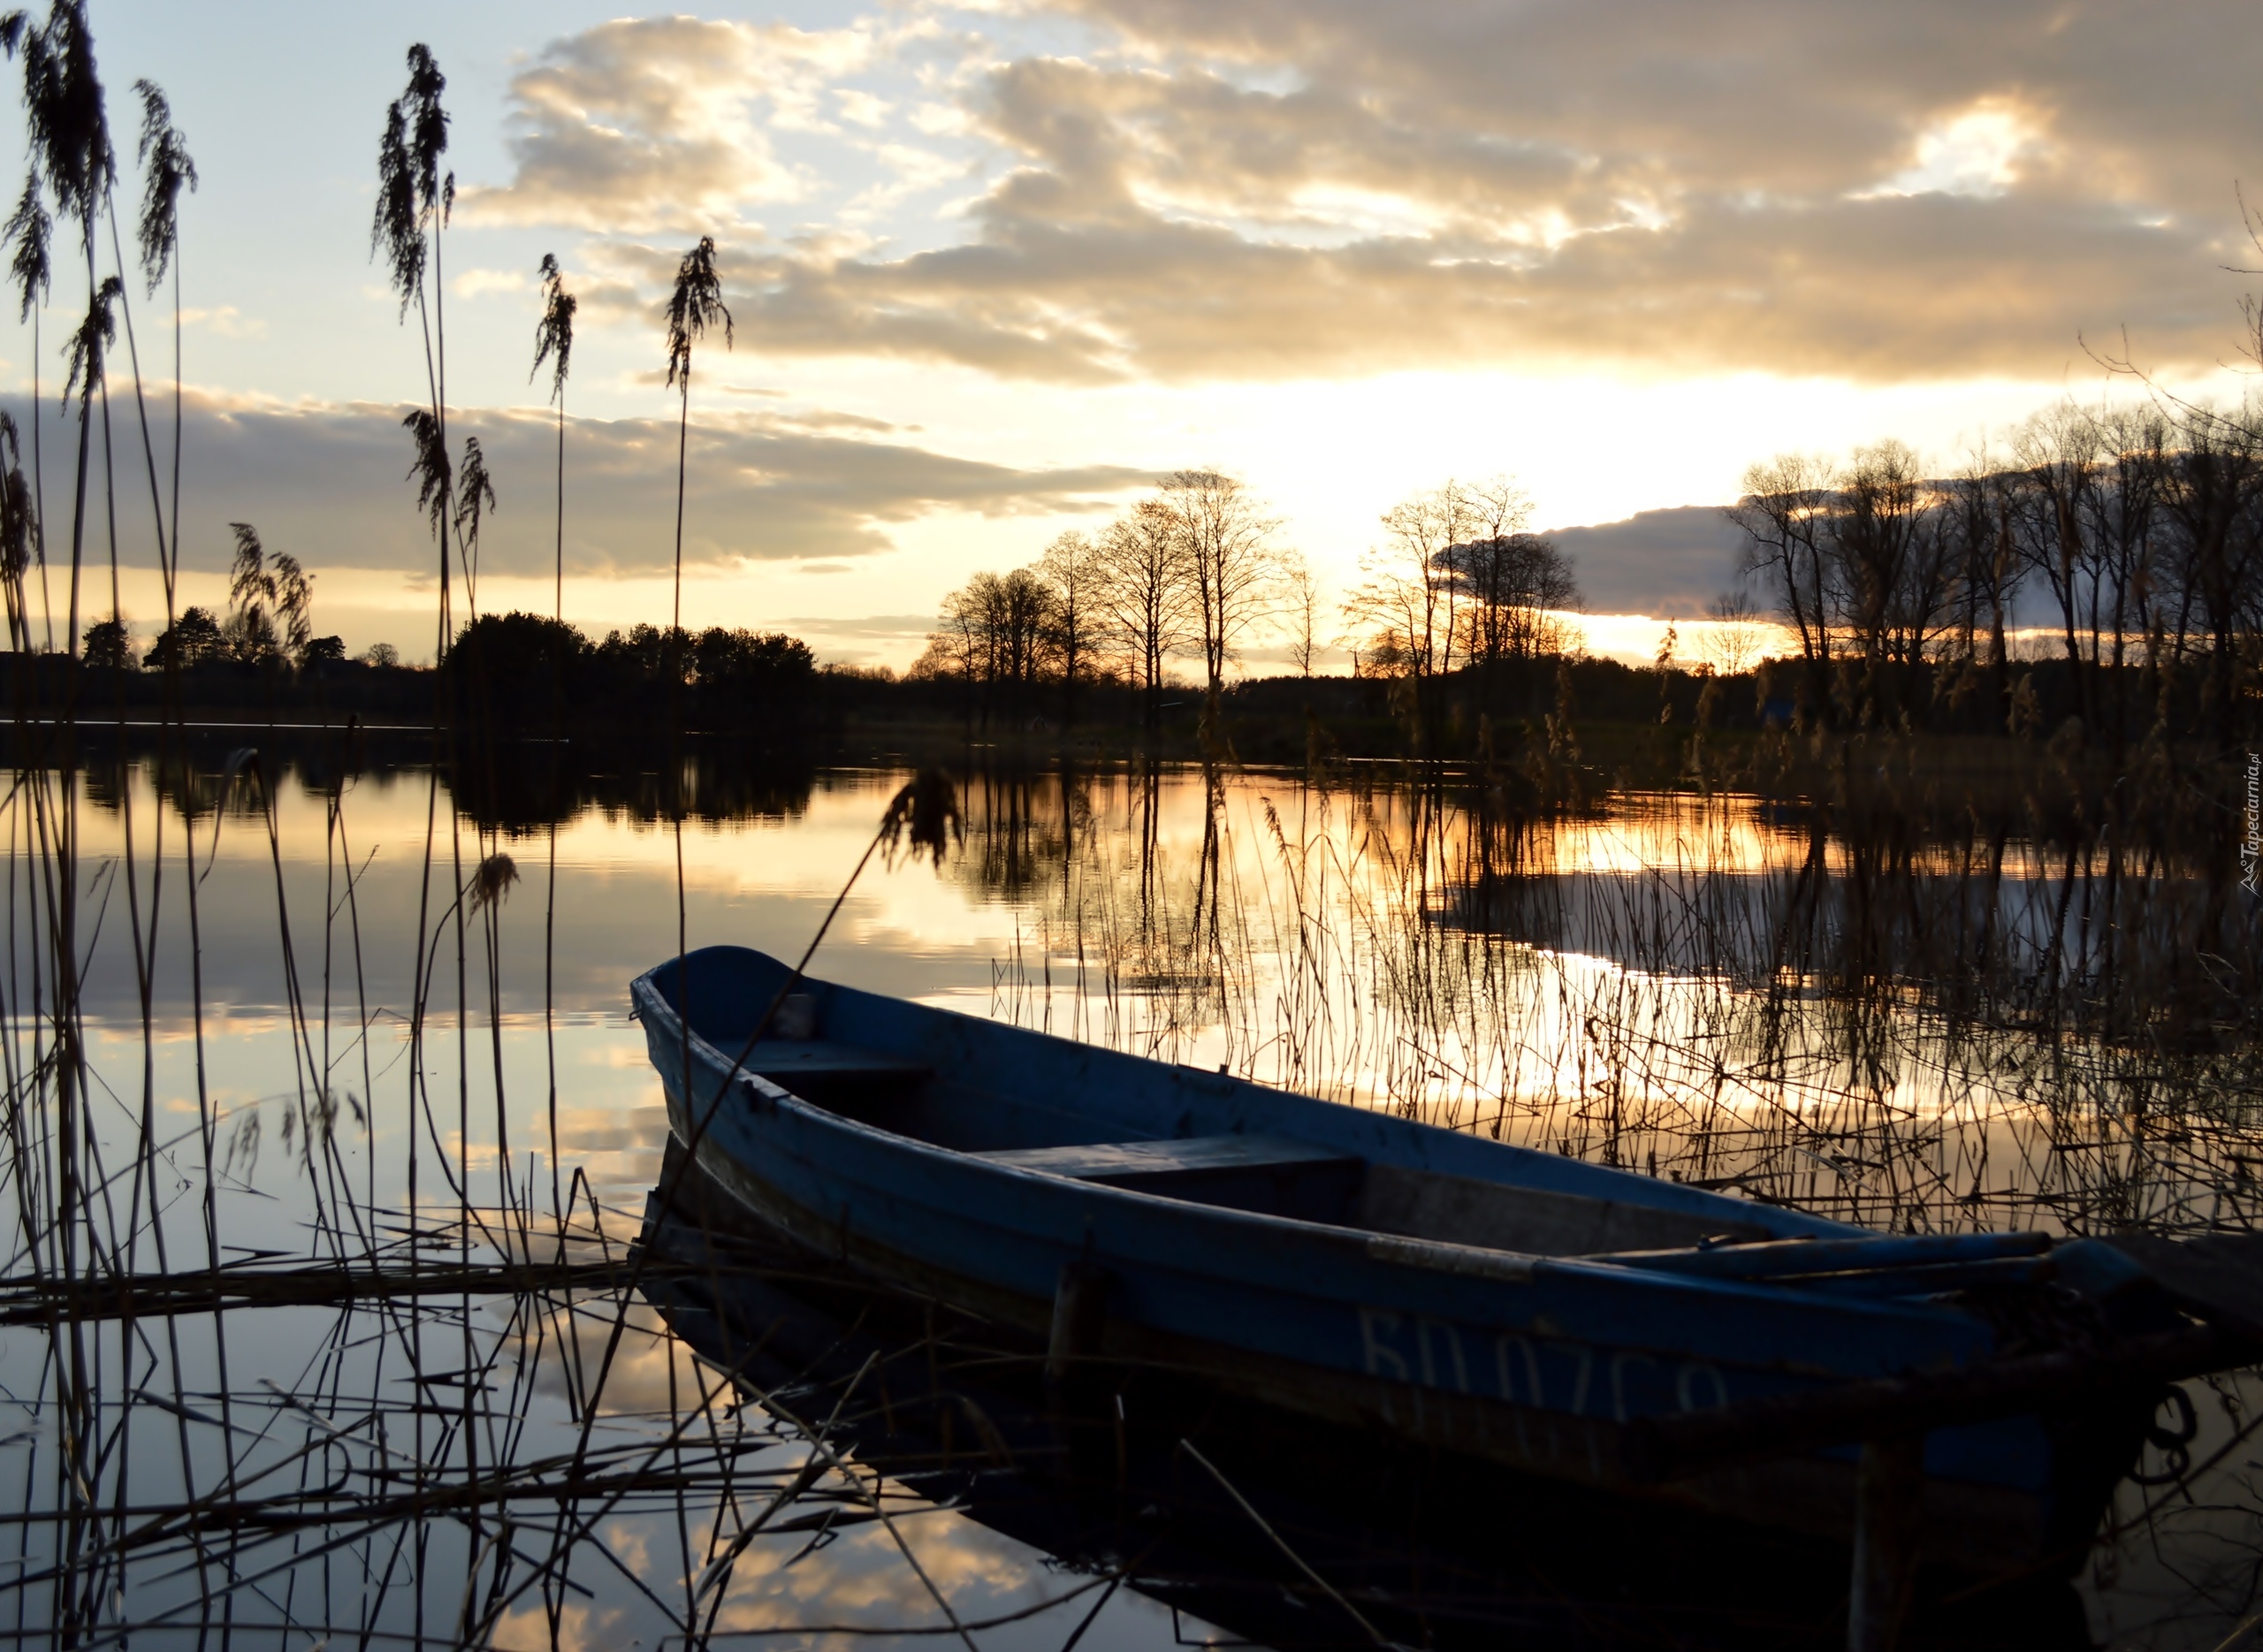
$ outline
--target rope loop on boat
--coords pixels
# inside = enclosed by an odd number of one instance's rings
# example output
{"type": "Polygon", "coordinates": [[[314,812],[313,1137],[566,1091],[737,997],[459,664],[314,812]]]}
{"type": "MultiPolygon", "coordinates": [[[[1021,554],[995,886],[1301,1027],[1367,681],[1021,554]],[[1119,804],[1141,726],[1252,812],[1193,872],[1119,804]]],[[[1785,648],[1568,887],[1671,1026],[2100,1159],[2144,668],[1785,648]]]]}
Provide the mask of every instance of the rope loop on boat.
{"type": "Polygon", "coordinates": [[[2134,1470],[2130,1477],[2137,1483],[2146,1486],[2169,1484],[2183,1479],[2190,1467],[2190,1446],[2198,1432],[2198,1419],[2191,1397],[2182,1385],[2166,1384],[2156,1402],[2153,1417],[2145,1432],[2145,1441],[2162,1454],[2164,1467],[2158,1474],[2134,1470]],[[2176,1414],[2174,1423],[2166,1427],[2157,1420],[2163,1405],[2176,1414]]]}

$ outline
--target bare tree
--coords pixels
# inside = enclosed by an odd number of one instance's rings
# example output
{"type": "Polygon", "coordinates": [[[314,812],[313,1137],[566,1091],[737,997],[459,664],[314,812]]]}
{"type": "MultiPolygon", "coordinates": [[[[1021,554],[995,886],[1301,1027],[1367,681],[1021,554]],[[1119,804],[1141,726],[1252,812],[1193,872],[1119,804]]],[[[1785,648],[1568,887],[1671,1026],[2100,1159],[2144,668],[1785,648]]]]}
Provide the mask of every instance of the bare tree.
{"type": "Polygon", "coordinates": [[[1389,537],[1384,546],[1372,548],[1362,559],[1363,582],[1346,598],[1345,613],[1355,627],[1370,635],[1370,658],[1383,659],[1420,685],[1450,674],[1458,641],[1457,605],[1463,582],[1455,576],[1453,550],[1468,537],[1474,521],[1461,487],[1451,481],[1396,504],[1381,519],[1389,537]]]}
{"type": "Polygon", "coordinates": [[[1365,643],[1366,670],[1413,678],[1427,718],[1440,711],[1433,681],[1449,678],[1459,665],[1479,667],[1482,695],[1492,698],[1505,662],[1559,653],[1573,643],[1574,632],[1561,616],[1579,605],[1579,592],[1568,560],[1552,542],[1528,531],[1530,500],[1512,476],[1496,476],[1474,483],[1452,481],[1400,503],[1383,518],[1391,542],[1362,560],[1367,579],[1345,603],[1345,613],[1365,643]]]}
{"type": "Polygon", "coordinates": [[[2008,626],[2013,598],[2024,571],[2013,538],[2010,521],[2011,483],[1993,460],[1984,439],[1942,490],[1939,504],[1962,565],[1956,575],[1960,613],[1955,623],[1954,651],[1962,666],[1948,697],[1952,708],[1960,706],[1982,682],[1985,670],[1993,712],[1983,720],[1993,727],[2005,705],[2008,626]],[[1981,640],[1985,613],[1986,643],[1984,659],[1981,640]]]}
{"type": "Polygon", "coordinates": [[[2178,655],[2191,648],[2202,674],[2201,699],[2221,742],[2230,746],[2237,735],[2236,722],[2246,697],[2239,687],[2259,629],[2263,628],[2263,427],[2202,407],[2185,411],[2178,421],[2177,449],[2168,467],[2164,499],[2173,533],[2168,567],[2175,605],[2172,648],[2178,655]]]}
{"type": "Polygon", "coordinates": [[[1132,659],[1134,677],[1143,694],[1144,721],[1151,730],[1158,725],[1164,670],[1170,658],[1187,644],[1192,627],[1192,580],[1177,514],[1162,499],[1145,499],[1106,531],[1099,544],[1098,606],[1105,624],[1132,659]]]}
{"type": "Polygon", "coordinates": [[[992,681],[1010,686],[1025,704],[1031,689],[1052,671],[1057,610],[1056,596],[1036,569],[1025,567],[1000,575],[978,575],[970,589],[979,589],[984,618],[991,636],[992,681]]]}
{"type": "Polygon", "coordinates": [[[1944,491],[1927,477],[1920,457],[1905,444],[1890,440],[1856,450],[1840,481],[1840,509],[1834,519],[1839,555],[1847,566],[1871,708],[1880,712],[1896,700],[1906,712],[1920,707],[1917,690],[1923,667],[1954,626],[1963,560],[1954,513],[1944,509],[1944,491]]]}
{"type": "Polygon", "coordinates": [[[1719,592],[1710,605],[1708,618],[1696,643],[1700,659],[1720,676],[1736,676],[1752,668],[1760,659],[1774,628],[1760,614],[1750,595],[1741,589],[1719,592]]]}
{"type": "Polygon", "coordinates": [[[1573,648],[1577,634],[1564,616],[1581,606],[1581,596],[1570,560],[1546,537],[1517,531],[1470,540],[1450,548],[1448,568],[1464,595],[1460,608],[1463,658],[1490,677],[1503,662],[1559,655],[1573,648]]]}
{"type": "Polygon", "coordinates": [[[1275,540],[1280,520],[1265,514],[1259,501],[1235,478],[1214,470],[1181,470],[1163,478],[1162,497],[1175,521],[1187,577],[1191,584],[1205,677],[1205,727],[1216,727],[1225,668],[1237,658],[1243,637],[1269,617],[1279,598],[1284,567],[1282,550],[1275,540]]]}
{"type": "Polygon", "coordinates": [[[1306,558],[1299,552],[1292,552],[1288,560],[1284,614],[1288,628],[1291,659],[1301,678],[1311,679],[1318,652],[1320,623],[1326,606],[1322,590],[1306,558]]]}
{"type": "Polygon", "coordinates": [[[1749,467],[1742,480],[1742,498],[1724,514],[1747,534],[1741,571],[1760,577],[1797,637],[1804,659],[1826,663],[1832,655],[1832,615],[1834,604],[1825,586],[1830,577],[1828,559],[1817,541],[1821,521],[1831,504],[1832,474],[1826,461],[1793,453],[1749,467]]]}
{"type": "Polygon", "coordinates": [[[979,689],[985,720],[1001,693],[1025,705],[1034,685],[1050,675],[1057,662],[1058,600],[1055,592],[1035,568],[1022,568],[1002,575],[981,572],[945,598],[940,623],[914,673],[918,675],[959,674],[971,689],[979,689]]]}
{"type": "Polygon", "coordinates": [[[2099,496],[2102,509],[2093,528],[2099,544],[2096,560],[2107,591],[2101,617],[2112,637],[2110,658],[2106,662],[2115,685],[2111,727],[2117,752],[2127,739],[2127,696],[2119,691],[2130,640],[2155,633],[2160,563],[2166,547],[2169,515],[2166,505],[2173,438],[2168,418],[2155,407],[2106,410],[2097,419],[2108,476],[2099,496]]]}
{"type": "Polygon", "coordinates": [[[1101,588],[1104,582],[1101,552],[1085,534],[1072,530],[1058,536],[1045,550],[1038,569],[1053,593],[1054,647],[1063,680],[1063,719],[1073,722],[1077,686],[1090,674],[1103,626],[1101,588]]]}
{"type": "Polygon", "coordinates": [[[911,681],[938,681],[955,678],[962,683],[964,696],[964,714],[971,728],[975,712],[979,651],[975,613],[954,593],[944,601],[936,628],[929,634],[926,648],[906,673],[911,681]]]}
{"type": "Polygon", "coordinates": [[[1363,581],[1345,597],[1341,609],[1352,636],[1362,647],[1366,674],[1410,677],[1419,682],[1432,675],[1437,656],[1438,634],[1433,613],[1437,601],[1432,588],[1435,577],[1427,568],[1406,566],[1392,548],[1373,549],[1362,558],[1363,581]]]}

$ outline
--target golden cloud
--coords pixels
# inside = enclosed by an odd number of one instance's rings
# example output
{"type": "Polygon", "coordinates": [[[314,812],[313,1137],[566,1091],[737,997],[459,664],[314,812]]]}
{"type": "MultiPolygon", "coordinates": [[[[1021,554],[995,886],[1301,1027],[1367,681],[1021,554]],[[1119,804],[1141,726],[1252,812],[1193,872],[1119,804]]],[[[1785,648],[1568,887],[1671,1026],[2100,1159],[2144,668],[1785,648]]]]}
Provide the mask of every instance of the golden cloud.
{"type": "MultiPolygon", "coordinates": [[[[1979,10],[1934,0],[1905,8],[1769,0],[1700,10],[1653,0],[1608,7],[1374,6],[1332,0],[1062,0],[1098,32],[1081,58],[997,48],[959,95],[966,139],[988,146],[987,171],[954,237],[897,252],[877,220],[898,198],[872,189],[786,243],[743,232],[729,250],[739,327],[766,350],[950,362],[1013,377],[1072,383],[1276,379],[1459,367],[1820,374],[1871,380],[2057,375],[2092,337],[2127,327],[2155,365],[2210,363],[2225,352],[2235,321],[2233,165],[2263,53],[2225,0],[2143,13],[2022,1],[1979,10]]],[[[714,209],[789,189],[723,75],[686,65],[758,60],[794,107],[894,118],[882,99],[817,89],[841,65],[867,70],[893,46],[682,21],[607,25],[552,48],[514,88],[524,128],[514,199],[588,198],[575,221],[622,233],[695,205],[714,209]]],[[[920,151],[908,179],[946,177],[955,158],[920,151]]]]}

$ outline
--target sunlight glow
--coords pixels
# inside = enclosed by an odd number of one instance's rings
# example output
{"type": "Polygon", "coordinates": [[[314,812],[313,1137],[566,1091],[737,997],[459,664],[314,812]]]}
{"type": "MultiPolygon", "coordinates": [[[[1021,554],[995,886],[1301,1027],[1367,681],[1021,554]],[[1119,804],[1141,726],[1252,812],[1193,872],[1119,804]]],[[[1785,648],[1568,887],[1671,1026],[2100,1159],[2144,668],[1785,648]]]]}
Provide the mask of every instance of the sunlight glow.
{"type": "Polygon", "coordinates": [[[1855,199],[1934,193],[1990,199],[2000,196],[2016,184],[2033,164],[2048,156],[2052,149],[2035,115],[2008,99],[1985,99],[1957,115],[1931,124],[1918,135],[1914,147],[1915,163],[1855,199]]]}

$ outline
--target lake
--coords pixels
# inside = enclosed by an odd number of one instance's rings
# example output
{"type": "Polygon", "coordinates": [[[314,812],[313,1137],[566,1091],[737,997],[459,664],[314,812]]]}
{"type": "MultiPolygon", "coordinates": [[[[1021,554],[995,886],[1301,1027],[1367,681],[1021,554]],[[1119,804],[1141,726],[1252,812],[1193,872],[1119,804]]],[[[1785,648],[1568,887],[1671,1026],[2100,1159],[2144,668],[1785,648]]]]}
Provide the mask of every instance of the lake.
{"type": "MultiPolygon", "coordinates": [[[[2136,867],[2087,843],[1863,799],[1611,790],[1569,811],[1534,812],[1482,774],[994,766],[972,750],[955,766],[962,820],[941,862],[882,850],[842,894],[905,770],[780,767],[706,750],[656,769],[520,750],[436,771],[408,750],[235,749],[216,732],[162,755],[156,736],[75,767],[19,769],[10,800],[9,1174],[19,1219],[12,1281],[256,1262],[265,1283],[219,1313],[19,1290],[0,1345],[7,1603],[19,1633],[187,1644],[209,1628],[274,1645],[420,1640],[621,1646],[696,1633],[768,1646],[961,1640],[996,1648],[1363,1641],[1282,1551],[1330,1553],[1445,1645],[1520,1632],[1544,1644],[1832,1644],[1832,1581],[1788,1579],[1758,1549],[1627,1583],[1605,1514],[1573,1534],[1484,1501],[1440,1530],[1362,1526],[1394,1465],[1267,1485],[1298,1542],[1262,1542],[1170,1455],[1123,1472],[1142,1507],[1071,1508],[999,1467],[980,1426],[911,1448],[873,1421],[863,1377],[917,1345],[979,1367],[979,1334],[907,1329],[839,1279],[795,1298],[763,1370],[720,1370],[701,1354],[705,1301],[662,1279],[619,1287],[663,1164],[667,1118],[626,986],[679,948],[728,941],[799,958],[819,977],[1897,1230],[2254,1228],[2263,1129],[2253,1047],[2209,995],[2223,877],[2170,855],[2136,867]],[[339,1297],[335,1273],[412,1266],[456,1283],[339,1297]],[[2126,1001],[2179,1005],[2176,1038],[2126,1036],[2126,1001]],[[55,957],[67,921],[78,981],[57,1009],[55,957]],[[522,1289],[492,1290],[501,1265],[552,1270],[522,1289]],[[85,1050],[82,1094],[57,1047],[85,1050]]],[[[2198,1436],[2147,1456],[2076,1585],[2035,1609],[2054,1643],[2213,1648],[2251,1614],[2263,1516],[2244,1433],[2261,1393],[2242,1375],[2191,1385],[2198,1436]]]]}

